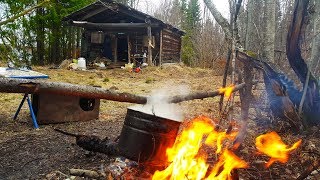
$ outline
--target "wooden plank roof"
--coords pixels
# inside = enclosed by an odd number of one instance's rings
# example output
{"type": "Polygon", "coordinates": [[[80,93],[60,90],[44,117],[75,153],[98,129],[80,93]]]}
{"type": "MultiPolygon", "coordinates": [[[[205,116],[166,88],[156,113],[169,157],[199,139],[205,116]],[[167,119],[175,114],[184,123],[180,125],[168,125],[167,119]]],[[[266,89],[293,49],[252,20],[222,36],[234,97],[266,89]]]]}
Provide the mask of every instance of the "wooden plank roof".
{"type": "Polygon", "coordinates": [[[152,16],[142,12],[123,4],[116,2],[112,0],[97,0],[97,1],[71,14],[65,17],[63,20],[71,23],[73,21],[86,21],[92,23],[148,23],[145,21],[149,20],[153,24],[159,24],[159,28],[160,27],[166,28],[182,36],[184,33],[183,31],[152,16]]]}

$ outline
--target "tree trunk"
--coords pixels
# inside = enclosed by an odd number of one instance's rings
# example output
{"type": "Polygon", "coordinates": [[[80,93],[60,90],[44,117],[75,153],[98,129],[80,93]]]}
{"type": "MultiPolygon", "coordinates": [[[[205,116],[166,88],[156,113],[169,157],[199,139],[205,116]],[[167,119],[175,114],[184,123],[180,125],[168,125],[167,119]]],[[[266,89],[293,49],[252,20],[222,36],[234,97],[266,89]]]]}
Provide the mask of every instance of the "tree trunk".
{"type": "Polygon", "coordinates": [[[44,20],[43,22],[44,10],[43,8],[38,8],[37,11],[37,22],[36,33],[37,51],[37,64],[42,65],[44,65],[45,45],[44,46],[45,37],[44,20]]]}
{"type": "MultiPolygon", "coordinates": [[[[45,37],[45,23],[43,17],[44,19],[44,8],[38,8],[36,12],[37,20],[36,29],[36,33],[37,53],[37,58],[36,56],[37,61],[36,63],[40,65],[44,65],[45,63],[44,56],[45,58],[45,43],[44,45],[45,37]]],[[[38,4],[40,1],[41,0],[38,0],[38,4]]]]}
{"type": "Polygon", "coordinates": [[[314,34],[313,40],[311,56],[311,67],[310,67],[313,73],[316,78],[319,78],[320,74],[320,2],[319,0],[315,0],[315,11],[313,17],[313,36],[314,34]]]}
{"type": "Polygon", "coordinates": [[[263,56],[267,61],[274,63],[274,59],[275,39],[275,29],[276,25],[275,20],[276,4],[276,0],[265,0],[264,9],[264,14],[266,26],[265,27],[264,41],[263,56]]]}
{"type": "Polygon", "coordinates": [[[61,27],[60,29],[60,24],[58,23],[54,23],[54,25],[52,27],[52,36],[51,53],[51,63],[53,63],[57,65],[58,63],[59,65],[60,59],[60,37],[61,39],[60,31],[61,27]]]}
{"type": "MultiPolygon", "coordinates": [[[[242,90],[240,90],[241,106],[242,111],[241,115],[244,120],[248,117],[248,113],[253,95],[252,94],[252,89],[253,83],[252,85],[253,75],[253,68],[251,65],[247,64],[243,66],[243,79],[247,86],[242,90]]],[[[257,9],[256,4],[256,0],[249,0],[247,4],[247,23],[246,27],[247,27],[246,31],[245,42],[245,49],[254,51],[257,48],[255,42],[257,35],[256,37],[255,21],[255,17],[258,16],[258,11],[254,11],[257,9]]]]}
{"type": "Polygon", "coordinates": [[[223,30],[225,34],[227,40],[228,39],[232,39],[232,30],[231,26],[228,22],[221,14],[216,8],[214,4],[209,0],[203,0],[205,4],[209,10],[223,30]]]}

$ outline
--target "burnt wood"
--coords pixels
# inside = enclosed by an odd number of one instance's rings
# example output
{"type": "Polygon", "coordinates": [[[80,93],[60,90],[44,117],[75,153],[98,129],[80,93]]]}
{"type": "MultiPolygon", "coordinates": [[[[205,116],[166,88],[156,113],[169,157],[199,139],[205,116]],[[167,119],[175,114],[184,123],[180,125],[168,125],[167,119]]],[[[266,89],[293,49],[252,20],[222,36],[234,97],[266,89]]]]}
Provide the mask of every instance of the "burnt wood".
{"type": "Polygon", "coordinates": [[[76,144],[80,147],[86,150],[94,152],[97,152],[109,155],[110,156],[117,156],[121,155],[117,143],[108,139],[109,138],[102,139],[97,136],[89,135],[83,135],[71,133],[64,131],[60,129],[53,129],[56,131],[66,135],[71,136],[76,138],[76,144]]]}

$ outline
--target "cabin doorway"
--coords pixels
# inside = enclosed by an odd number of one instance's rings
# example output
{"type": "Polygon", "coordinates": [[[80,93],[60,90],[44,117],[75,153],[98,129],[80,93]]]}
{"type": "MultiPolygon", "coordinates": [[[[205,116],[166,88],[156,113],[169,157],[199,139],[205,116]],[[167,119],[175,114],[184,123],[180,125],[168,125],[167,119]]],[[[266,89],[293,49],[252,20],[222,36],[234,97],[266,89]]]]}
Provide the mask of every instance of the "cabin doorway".
{"type": "Polygon", "coordinates": [[[117,43],[117,60],[120,62],[128,62],[128,41],[127,36],[123,36],[125,35],[121,36],[118,36],[117,43]]]}
{"type": "Polygon", "coordinates": [[[113,59],[112,50],[112,43],[111,43],[112,41],[110,36],[106,35],[104,39],[103,48],[103,56],[108,59],[111,60],[113,59]]]}

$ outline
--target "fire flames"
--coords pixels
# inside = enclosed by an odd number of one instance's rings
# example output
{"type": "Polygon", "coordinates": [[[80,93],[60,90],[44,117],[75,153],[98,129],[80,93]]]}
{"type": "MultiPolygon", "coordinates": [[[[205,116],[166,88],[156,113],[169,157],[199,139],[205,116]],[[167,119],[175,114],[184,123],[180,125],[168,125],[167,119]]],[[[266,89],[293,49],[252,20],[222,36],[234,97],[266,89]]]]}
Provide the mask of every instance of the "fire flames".
{"type": "MultiPolygon", "coordinates": [[[[221,132],[216,130],[213,121],[206,117],[202,116],[192,120],[180,134],[179,134],[173,147],[167,149],[168,162],[171,162],[169,166],[164,170],[155,172],[152,178],[154,180],[172,180],[189,179],[196,180],[205,179],[222,180],[231,179],[232,170],[249,167],[249,164],[232,152],[230,147],[238,133],[233,131],[229,132],[221,132]],[[214,164],[212,161],[207,158],[212,157],[213,151],[218,157],[214,164]]],[[[288,154],[299,146],[302,140],[299,141],[289,148],[283,143],[279,135],[274,132],[270,133],[259,136],[256,140],[256,144],[258,151],[271,157],[270,161],[267,164],[268,168],[274,161],[287,162],[288,158],[288,154]]]]}
{"type": "Polygon", "coordinates": [[[230,86],[224,88],[220,88],[219,91],[219,93],[222,93],[220,94],[224,93],[224,96],[228,98],[232,96],[231,95],[235,87],[234,85],[230,85],[230,86]]]}
{"type": "Polygon", "coordinates": [[[275,161],[278,161],[282,163],[286,163],[287,162],[289,157],[289,153],[298,148],[302,141],[303,140],[300,140],[295,143],[289,148],[287,148],[287,145],[282,141],[280,136],[275,132],[271,132],[266,134],[258,136],[256,139],[256,146],[259,152],[267,155],[271,158],[266,165],[266,167],[270,167],[275,161]]]}
{"type": "Polygon", "coordinates": [[[198,180],[206,178],[209,179],[229,179],[232,170],[236,168],[244,168],[248,167],[247,163],[242,160],[229,150],[226,148],[230,144],[226,140],[233,140],[237,133],[233,132],[229,133],[216,131],[213,121],[206,117],[201,116],[193,120],[190,126],[188,127],[177,137],[176,142],[173,147],[167,149],[168,161],[172,162],[164,171],[156,171],[153,177],[154,180],[163,179],[193,179],[198,180]],[[204,144],[214,149],[217,154],[221,154],[216,164],[212,167],[207,163],[208,153],[201,151],[201,147],[204,144]]]}

